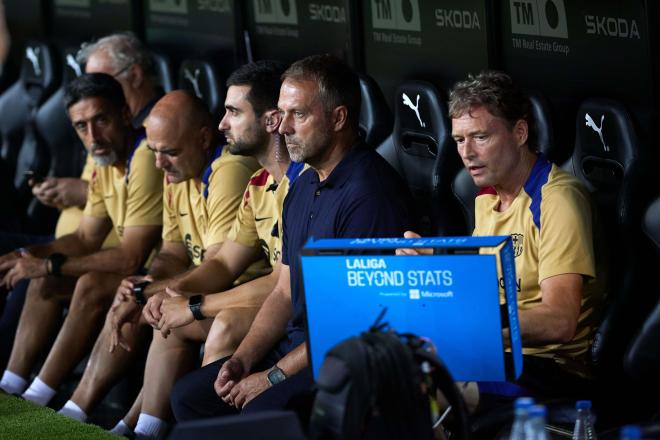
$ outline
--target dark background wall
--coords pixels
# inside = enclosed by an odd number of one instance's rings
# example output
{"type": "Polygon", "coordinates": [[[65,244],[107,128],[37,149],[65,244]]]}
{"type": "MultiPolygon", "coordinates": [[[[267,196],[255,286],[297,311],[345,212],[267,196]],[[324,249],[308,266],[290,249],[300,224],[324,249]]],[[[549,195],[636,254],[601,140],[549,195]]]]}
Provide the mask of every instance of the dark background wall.
{"type": "Polygon", "coordinates": [[[406,79],[423,79],[433,82],[444,92],[456,81],[487,68],[499,68],[509,73],[526,87],[540,91],[548,97],[555,114],[558,140],[572,145],[575,128],[574,112],[582,100],[593,95],[622,101],[632,112],[647,148],[654,148],[652,132],[658,118],[658,47],[659,1],[644,0],[322,0],[5,0],[6,14],[13,40],[11,59],[6,77],[15,73],[16,59],[20,58],[25,41],[30,38],[47,39],[61,49],[118,30],[132,30],[156,50],[169,56],[177,65],[183,58],[200,57],[212,60],[224,76],[238,65],[250,59],[274,58],[289,61],[314,53],[330,52],[342,57],[357,69],[374,77],[383,90],[391,107],[395,86],[406,79]]]}

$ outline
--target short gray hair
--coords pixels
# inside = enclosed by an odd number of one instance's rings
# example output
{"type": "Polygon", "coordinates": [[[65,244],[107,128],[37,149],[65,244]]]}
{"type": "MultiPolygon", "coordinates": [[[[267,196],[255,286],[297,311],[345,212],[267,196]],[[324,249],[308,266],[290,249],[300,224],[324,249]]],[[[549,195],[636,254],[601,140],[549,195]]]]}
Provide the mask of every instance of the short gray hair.
{"type": "Polygon", "coordinates": [[[115,71],[119,71],[133,64],[139,65],[145,73],[152,81],[157,82],[157,75],[153,58],[150,52],[147,48],[133,33],[126,32],[124,33],[117,33],[106,36],[92,42],[83,43],[76,56],[76,60],[81,66],[85,65],[92,54],[98,51],[104,51],[108,56],[115,71]]]}

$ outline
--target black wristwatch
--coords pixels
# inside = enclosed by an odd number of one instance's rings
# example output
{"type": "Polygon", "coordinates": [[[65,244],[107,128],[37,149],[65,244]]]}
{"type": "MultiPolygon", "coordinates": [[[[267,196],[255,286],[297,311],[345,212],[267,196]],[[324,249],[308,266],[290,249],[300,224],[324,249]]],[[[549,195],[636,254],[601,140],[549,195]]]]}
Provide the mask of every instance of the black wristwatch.
{"type": "Polygon", "coordinates": [[[142,282],[135,284],[132,289],[132,293],[134,297],[135,301],[138,305],[145,305],[147,301],[144,293],[145,289],[152,283],[149,281],[142,281],[142,282]]]}
{"type": "Polygon", "coordinates": [[[189,298],[189,308],[192,313],[195,320],[202,320],[206,319],[201,311],[201,307],[203,296],[201,295],[195,295],[189,298]]]}
{"type": "Polygon", "coordinates": [[[282,382],[286,379],[286,375],[284,373],[280,368],[275,365],[268,371],[267,375],[267,379],[271,386],[275,385],[282,382]]]}
{"type": "Polygon", "coordinates": [[[61,253],[53,253],[47,257],[48,263],[49,274],[58,277],[62,276],[61,270],[62,266],[68,257],[61,253]]]}

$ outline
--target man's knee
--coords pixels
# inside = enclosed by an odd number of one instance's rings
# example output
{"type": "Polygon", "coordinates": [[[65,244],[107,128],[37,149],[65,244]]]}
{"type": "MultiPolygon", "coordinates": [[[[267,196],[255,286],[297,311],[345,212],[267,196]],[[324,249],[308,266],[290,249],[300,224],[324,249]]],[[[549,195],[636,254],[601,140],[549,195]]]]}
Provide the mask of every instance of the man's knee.
{"type": "Polygon", "coordinates": [[[205,351],[218,354],[225,356],[233,353],[240,344],[245,335],[245,325],[237,321],[243,317],[231,311],[233,310],[223,310],[216,315],[205,345],[205,351]]]}
{"type": "Polygon", "coordinates": [[[107,309],[111,303],[118,283],[118,278],[114,277],[110,275],[96,272],[89,272],[78,279],[75,289],[70,308],[70,312],[87,311],[91,311],[97,309],[107,309]]]}

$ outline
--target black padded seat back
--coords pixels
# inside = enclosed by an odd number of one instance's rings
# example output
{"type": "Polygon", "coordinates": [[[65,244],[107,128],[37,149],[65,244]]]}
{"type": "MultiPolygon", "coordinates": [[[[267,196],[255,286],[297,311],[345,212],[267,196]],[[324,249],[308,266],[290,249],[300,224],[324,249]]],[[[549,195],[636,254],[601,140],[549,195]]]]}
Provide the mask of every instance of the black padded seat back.
{"type": "MultiPolygon", "coordinates": [[[[48,176],[63,177],[80,177],[86,158],[86,150],[73,128],[64,108],[64,87],[83,72],[82,66],[75,59],[77,49],[71,47],[64,50],[62,68],[62,80],[60,86],[38,110],[35,119],[35,125],[38,135],[44,142],[49,154],[50,160],[47,172],[48,176]]],[[[34,198],[30,203],[27,210],[27,220],[30,230],[47,233],[51,231],[57,219],[59,211],[41,204],[34,198]]]]}
{"type": "Polygon", "coordinates": [[[608,376],[619,373],[622,367],[623,351],[650,308],[649,291],[641,283],[645,278],[644,266],[648,263],[649,248],[639,226],[645,205],[648,201],[648,186],[644,181],[645,172],[641,146],[630,114],[621,103],[604,99],[589,99],[584,101],[578,110],[576,122],[576,144],[573,154],[566,167],[583,182],[591,193],[601,234],[594,239],[597,255],[607,255],[607,266],[611,275],[609,279],[609,294],[603,317],[594,339],[591,354],[598,373],[608,376]]]}
{"type": "Polygon", "coordinates": [[[454,176],[460,165],[454,141],[451,136],[446,104],[441,98],[439,91],[432,84],[420,81],[410,81],[402,84],[397,88],[395,97],[394,126],[392,137],[400,173],[407,184],[415,200],[417,218],[420,225],[420,232],[425,235],[447,235],[453,233],[456,222],[457,207],[450,191],[450,179],[454,176]]]}
{"type": "MultiPolygon", "coordinates": [[[[625,368],[628,375],[644,386],[646,391],[658,391],[660,387],[660,378],[657,373],[660,369],[660,301],[657,301],[656,306],[647,318],[631,344],[625,358],[625,368]]],[[[645,212],[642,228],[655,250],[655,256],[653,266],[660,267],[660,196],[652,202],[645,212]]],[[[656,298],[660,298],[660,289],[654,281],[650,286],[656,298]]]]}
{"type": "Polygon", "coordinates": [[[29,42],[26,46],[24,56],[22,62],[19,81],[21,81],[26,89],[34,87],[42,90],[42,95],[46,96],[51,93],[56,86],[60,77],[57,71],[59,64],[56,60],[56,54],[52,48],[45,43],[39,42],[29,42]]]}
{"type": "MultiPolygon", "coordinates": [[[[16,161],[24,143],[29,147],[35,142],[32,124],[36,110],[53,91],[60,76],[56,69],[56,62],[53,49],[47,44],[33,41],[27,43],[23,56],[19,79],[0,96],[0,136],[3,142],[0,155],[10,169],[16,170],[16,174],[22,173],[26,165],[22,163],[18,171],[16,161]]],[[[16,182],[19,186],[21,182],[16,182]]]]}
{"type": "MultiPolygon", "coordinates": [[[[3,162],[3,173],[0,190],[5,194],[12,193],[7,198],[9,209],[2,214],[23,219],[28,203],[32,197],[31,190],[27,184],[26,171],[31,170],[41,174],[47,174],[50,159],[48,150],[42,138],[38,135],[35,124],[37,110],[52,93],[60,78],[59,63],[52,48],[47,44],[40,42],[28,42],[25,48],[19,79],[0,98],[0,130],[2,141],[1,155],[3,162]]],[[[25,225],[21,223],[23,230],[25,225]]]]}
{"type": "Polygon", "coordinates": [[[384,96],[378,84],[368,75],[360,74],[361,106],[359,124],[360,135],[366,144],[375,148],[381,144],[392,132],[392,116],[387,104],[384,96]]]}
{"type": "Polygon", "coordinates": [[[170,58],[162,53],[152,52],[152,55],[159,84],[165,93],[167,93],[175,89],[175,82],[173,72],[174,70],[170,58]]]}
{"type": "MultiPolygon", "coordinates": [[[[551,160],[556,156],[557,147],[555,143],[555,137],[554,126],[551,111],[548,102],[540,92],[536,91],[528,91],[527,93],[532,105],[532,116],[535,123],[536,131],[536,149],[544,154],[551,160]]],[[[464,234],[471,234],[475,226],[475,199],[480,189],[475,184],[465,167],[461,169],[452,182],[452,190],[454,195],[458,201],[464,216],[465,225],[464,234]]]]}
{"type": "Polygon", "coordinates": [[[178,84],[181,89],[189,90],[197,96],[205,101],[209,110],[214,117],[219,120],[224,113],[224,101],[225,95],[223,83],[216,69],[210,62],[203,60],[196,60],[190,59],[183,61],[180,67],[179,72],[178,84]]]}

